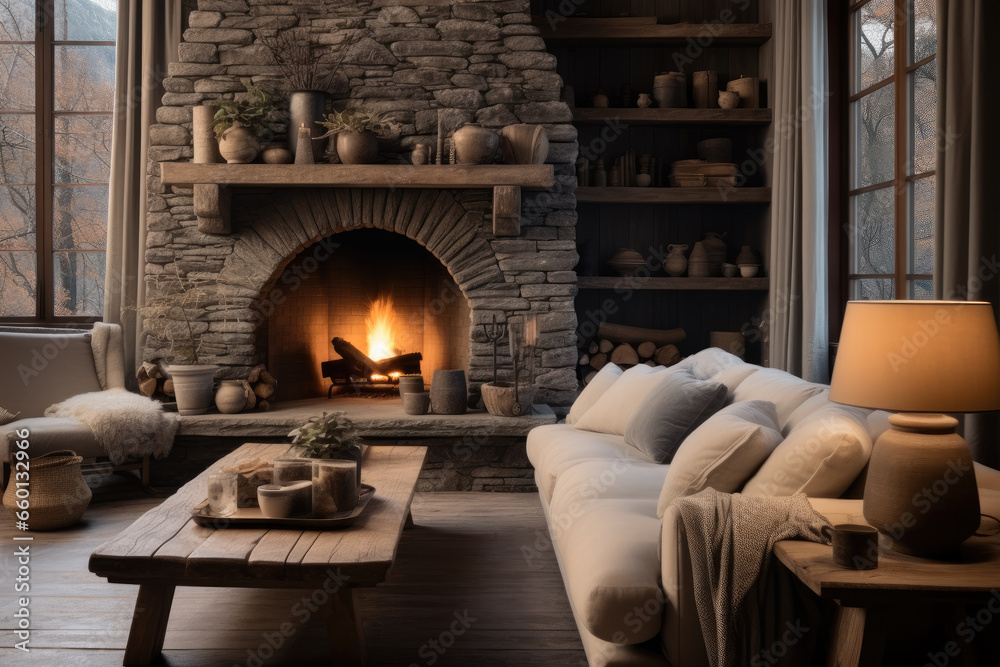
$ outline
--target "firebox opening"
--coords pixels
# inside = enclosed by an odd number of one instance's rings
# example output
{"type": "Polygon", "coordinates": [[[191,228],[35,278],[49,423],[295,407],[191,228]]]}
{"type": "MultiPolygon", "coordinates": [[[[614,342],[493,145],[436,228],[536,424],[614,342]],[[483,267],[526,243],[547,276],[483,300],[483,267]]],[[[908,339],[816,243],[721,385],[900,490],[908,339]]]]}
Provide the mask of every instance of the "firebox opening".
{"type": "MultiPolygon", "coordinates": [[[[283,401],[326,396],[332,381],[323,378],[322,363],[341,359],[332,342],[335,337],[346,341],[375,361],[385,358],[414,355],[427,384],[437,369],[468,368],[471,311],[468,301],[442,263],[419,244],[403,236],[381,230],[363,229],[338,233],[313,246],[306,248],[290,261],[275,283],[285,296],[275,307],[262,331],[266,341],[261,341],[268,351],[268,366],[279,380],[283,401]],[[325,262],[316,260],[327,254],[313,252],[316,247],[333,248],[325,262]]],[[[394,379],[375,377],[371,380],[392,383],[394,379]]]]}

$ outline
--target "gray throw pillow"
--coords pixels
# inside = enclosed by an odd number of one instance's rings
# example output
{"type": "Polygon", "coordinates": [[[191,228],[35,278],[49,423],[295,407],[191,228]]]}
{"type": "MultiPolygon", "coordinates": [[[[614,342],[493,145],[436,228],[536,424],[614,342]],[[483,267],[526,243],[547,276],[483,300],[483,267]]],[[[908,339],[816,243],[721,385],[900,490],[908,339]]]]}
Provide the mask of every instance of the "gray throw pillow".
{"type": "Polygon", "coordinates": [[[657,463],[669,463],[685,438],[695,429],[726,404],[728,393],[726,385],[715,381],[698,379],[688,368],[680,368],[664,374],[664,378],[639,406],[627,424],[625,432],[626,443],[642,451],[657,463]]]}

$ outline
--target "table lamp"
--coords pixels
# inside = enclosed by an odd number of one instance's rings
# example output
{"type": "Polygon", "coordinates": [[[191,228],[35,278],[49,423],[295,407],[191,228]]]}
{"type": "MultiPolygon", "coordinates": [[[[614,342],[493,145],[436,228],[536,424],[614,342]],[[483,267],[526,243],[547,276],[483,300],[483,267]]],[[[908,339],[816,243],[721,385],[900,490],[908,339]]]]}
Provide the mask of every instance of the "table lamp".
{"type": "Polygon", "coordinates": [[[898,301],[852,301],[847,304],[831,385],[830,400],[849,405],[892,411],[890,428],[877,439],[870,459],[863,504],[865,519],[882,534],[883,547],[912,555],[948,557],[975,531],[981,522],[978,492],[969,446],[956,431],[958,420],[942,413],[991,411],[1000,409],[1000,339],[992,306],[986,302],[930,301],[898,301]]]}

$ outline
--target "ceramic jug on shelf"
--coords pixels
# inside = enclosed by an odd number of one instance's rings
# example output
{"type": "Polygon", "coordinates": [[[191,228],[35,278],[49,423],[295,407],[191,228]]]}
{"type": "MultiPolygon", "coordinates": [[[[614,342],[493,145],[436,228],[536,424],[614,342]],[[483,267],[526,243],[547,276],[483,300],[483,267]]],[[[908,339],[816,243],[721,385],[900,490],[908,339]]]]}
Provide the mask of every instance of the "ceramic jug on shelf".
{"type": "Polygon", "coordinates": [[[760,258],[754,253],[750,245],[743,245],[741,251],[738,255],[735,263],[738,265],[760,265],[760,258]]]}
{"type": "Polygon", "coordinates": [[[673,277],[679,277],[684,275],[688,267],[688,260],[684,253],[688,250],[688,244],[672,244],[667,247],[668,253],[663,262],[663,268],[666,273],[673,277]]]}
{"type": "Polygon", "coordinates": [[[711,266],[711,262],[703,242],[701,241],[695,243],[688,260],[688,277],[708,277],[712,275],[711,266]]]}
{"type": "Polygon", "coordinates": [[[710,264],[710,276],[720,276],[722,264],[726,262],[727,248],[725,241],[723,239],[724,234],[709,232],[704,235],[702,243],[707,254],[707,258],[710,264]]]}

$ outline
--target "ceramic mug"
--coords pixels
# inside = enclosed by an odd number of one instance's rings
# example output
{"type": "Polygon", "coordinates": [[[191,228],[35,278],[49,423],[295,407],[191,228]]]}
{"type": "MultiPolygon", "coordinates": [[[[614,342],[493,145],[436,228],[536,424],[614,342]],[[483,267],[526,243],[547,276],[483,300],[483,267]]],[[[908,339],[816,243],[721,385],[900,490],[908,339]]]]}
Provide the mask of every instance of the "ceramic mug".
{"type": "Polygon", "coordinates": [[[839,566],[846,568],[860,570],[868,570],[878,568],[878,533],[876,529],[870,526],[858,524],[839,524],[832,526],[824,526],[821,531],[827,538],[831,539],[833,548],[833,560],[839,566]]]}

